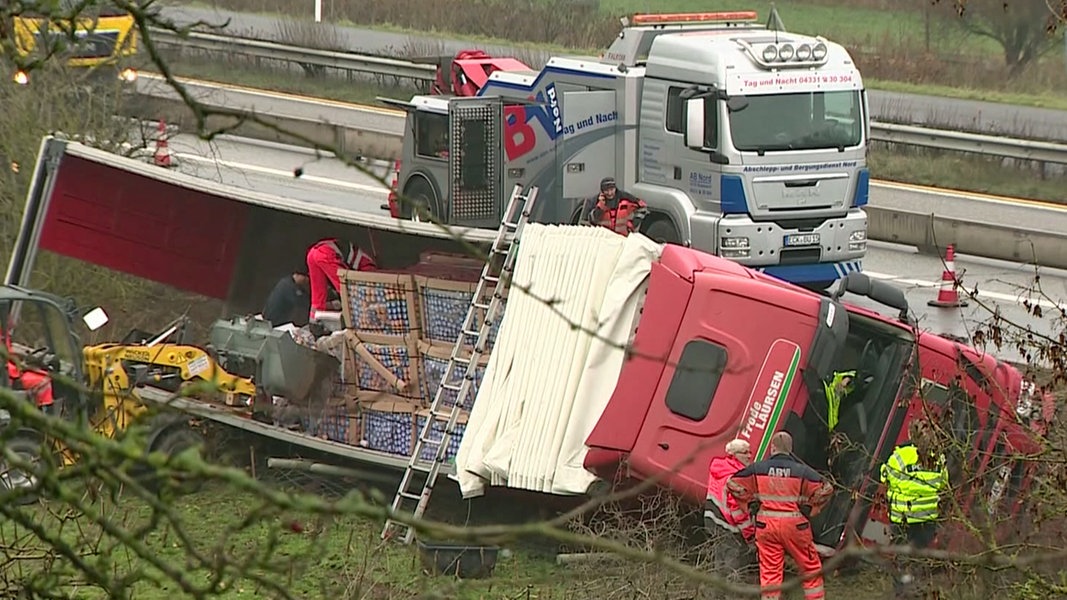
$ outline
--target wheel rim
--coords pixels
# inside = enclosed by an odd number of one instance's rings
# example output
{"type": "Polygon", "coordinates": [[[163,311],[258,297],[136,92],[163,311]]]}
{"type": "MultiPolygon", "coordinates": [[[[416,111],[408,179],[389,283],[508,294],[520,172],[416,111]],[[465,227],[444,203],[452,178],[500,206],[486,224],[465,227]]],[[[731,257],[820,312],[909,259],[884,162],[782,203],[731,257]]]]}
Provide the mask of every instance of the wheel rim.
{"type": "MultiPolygon", "coordinates": [[[[4,472],[0,473],[0,480],[7,489],[31,489],[37,485],[37,478],[33,475],[16,468],[5,465],[4,472]]],[[[14,453],[23,461],[36,465],[37,461],[33,455],[25,452],[14,451],[14,453]]]]}

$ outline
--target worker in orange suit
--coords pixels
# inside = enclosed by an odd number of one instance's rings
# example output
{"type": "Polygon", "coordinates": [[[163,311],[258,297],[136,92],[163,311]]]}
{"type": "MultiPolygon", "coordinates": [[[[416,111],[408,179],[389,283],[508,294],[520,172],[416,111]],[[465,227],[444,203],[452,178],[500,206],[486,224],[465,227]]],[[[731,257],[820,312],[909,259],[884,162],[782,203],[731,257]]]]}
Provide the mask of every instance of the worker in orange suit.
{"type": "MultiPolygon", "coordinates": [[[[39,370],[21,368],[16,364],[11,339],[6,328],[0,327],[0,335],[3,339],[7,356],[6,367],[9,380],[12,388],[25,391],[38,407],[47,413],[52,411],[54,404],[54,397],[51,377],[47,373],[39,370]]],[[[11,322],[8,326],[13,327],[15,323],[11,322]]]]}
{"type": "Polygon", "coordinates": [[[593,205],[588,212],[588,219],[592,224],[602,226],[625,236],[639,229],[642,221],[649,214],[645,203],[626,192],[618,190],[614,177],[606,177],[601,181],[600,192],[593,205]]]}
{"type": "Polygon", "coordinates": [[[793,441],[791,435],[785,432],[778,432],[772,437],[770,445],[771,456],[747,466],[727,481],[727,490],[743,505],[749,505],[756,522],[756,544],[759,563],[761,595],[764,600],[781,598],[781,592],[766,589],[782,585],[785,553],[791,555],[801,572],[805,600],[820,600],[825,597],[821,561],[815,545],[809,519],[817,514],[831,498],[834,488],[813,469],[792,456],[793,441]]]}
{"type": "Polygon", "coordinates": [[[342,242],[334,237],[322,240],[311,246],[306,256],[310,289],[310,318],[314,319],[317,311],[340,310],[340,300],[330,300],[329,295],[331,287],[339,297],[340,289],[339,270],[373,271],[377,269],[374,259],[357,246],[349,242],[342,242]]]}

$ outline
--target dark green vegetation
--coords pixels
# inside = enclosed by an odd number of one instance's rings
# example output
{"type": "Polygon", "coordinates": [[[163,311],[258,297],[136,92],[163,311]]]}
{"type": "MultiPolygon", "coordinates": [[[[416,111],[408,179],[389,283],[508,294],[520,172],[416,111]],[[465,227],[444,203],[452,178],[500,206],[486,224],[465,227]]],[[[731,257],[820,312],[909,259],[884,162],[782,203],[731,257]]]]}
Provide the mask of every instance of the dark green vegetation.
{"type": "MultiPolygon", "coordinates": [[[[1064,62],[1062,33],[1046,33],[1053,21],[1050,7],[1059,5],[1041,0],[1017,0],[1008,4],[995,0],[967,0],[966,19],[956,15],[955,0],[776,0],[775,4],[788,30],[823,35],[845,45],[853,53],[869,87],[1066,109],[1067,67],[1064,62]]],[[[765,19],[773,3],[768,0],[723,0],[710,4],[696,0],[665,0],[653,3],[642,0],[537,0],[519,3],[514,0],[441,0],[430,4],[419,0],[399,0],[384,3],[371,0],[340,0],[324,3],[324,19],[331,23],[429,32],[444,37],[464,36],[500,44],[529,43],[588,50],[603,49],[618,32],[618,17],[639,12],[688,12],[754,9],[765,19]]],[[[226,9],[310,18],[312,6],[279,0],[214,0],[211,5],[226,9]]],[[[328,37],[318,43],[330,46],[328,37]]]]}

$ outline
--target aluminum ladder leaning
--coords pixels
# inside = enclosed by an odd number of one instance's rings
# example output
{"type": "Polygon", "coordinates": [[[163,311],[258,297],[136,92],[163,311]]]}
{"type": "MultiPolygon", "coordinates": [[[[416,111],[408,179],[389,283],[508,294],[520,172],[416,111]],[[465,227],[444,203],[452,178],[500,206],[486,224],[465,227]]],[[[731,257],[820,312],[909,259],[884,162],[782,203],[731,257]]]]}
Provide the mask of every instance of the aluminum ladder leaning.
{"type": "MultiPolygon", "coordinates": [[[[481,356],[486,353],[490,334],[502,308],[502,298],[510,283],[522,229],[529,219],[538,189],[532,186],[524,196],[522,185],[515,185],[496,237],[493,242],[445,371],[434,397],[426,423],[421,427],[405,472],[391,506],[391,516],[406,515],[413,521],[422,516],[426,510],[463,406],[473,393],[472,386],[481,356]],[[468,358],[463,356],[465,342],[469,338],[476,338],[468,358]],[[423,450],[435,447],[433,459],[422,460],[423,450]],[[447,392],[456,392],[455,403],[448,407],[447,392]],[[464,373],[461,383],[453,383],[453,373],[464,373]],[[476,330],[475,325],[482,310],[485,316],[476,330]],[[411,490],[422,481],[420,493],[411,490]],[[494,293],[486,297],[492,284],[494,293]],[[434,425],[444,424],[443,432],[434,425]]],[[[411,544],[416,530],[409,524],[388,517],[380,537],[384,540],[400,539],[404,544],[411,544]],[[397,539],[397,532],[404,533],[397,539]]]]}

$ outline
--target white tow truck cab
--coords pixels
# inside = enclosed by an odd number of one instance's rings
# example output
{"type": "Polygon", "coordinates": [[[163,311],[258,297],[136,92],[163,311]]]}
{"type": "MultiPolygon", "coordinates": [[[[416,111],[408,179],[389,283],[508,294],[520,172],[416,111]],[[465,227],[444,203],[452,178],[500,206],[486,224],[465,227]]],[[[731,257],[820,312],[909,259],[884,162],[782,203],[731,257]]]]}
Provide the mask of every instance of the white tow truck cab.
{"type": "Polygon", "coordinates": [[[490,74],[475,97],[416,96],[409,102],[390,102],[408,110],[403,153],[390,210],[397,217],[410,218],[418,204],[445,223],[478,227],[497,227],[508,193],[516,184],[539,187],[541,196],[536,222],[573,222],[583,200],[597,196],[599,180],[613,175],[620,188],[646,201],[651,211],[641,230],[652,239],[686,245],[722,256],[794,283],[822,287],[860,267],[866,248],[869,173],[865,163],[870,121],[861,77],[846,49],[825,39],[772,30],[756,22],[756,12],[734,12],[637,15],[625,23],[618,37],[601,57],[553,57],[542,70],[500,70],[490,74]]]}

